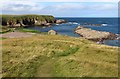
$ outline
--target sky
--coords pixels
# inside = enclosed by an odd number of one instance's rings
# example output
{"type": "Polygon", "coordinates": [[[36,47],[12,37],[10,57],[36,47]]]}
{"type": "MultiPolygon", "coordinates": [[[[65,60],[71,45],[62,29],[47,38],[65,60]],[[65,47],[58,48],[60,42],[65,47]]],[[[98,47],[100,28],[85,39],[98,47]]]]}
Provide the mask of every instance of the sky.
{"type": "Polygon", "coordinates": [[[99,0],[101,1],[95,0],[90,0],[92,1],[86,0],[69,0],[69,3],[68,0],[60,0],[62,1],[58,0],[59,1],[55,0],[45,0],[41,1],[37,0],[11,0],[13,1],[7,0],[2,0],[2,5],[0,7],[2,13],[0,14],[33,14],[48,15],[52,15],[56,17],[117,17],[118,15],[118,4],[117,0],[99,0]]]}

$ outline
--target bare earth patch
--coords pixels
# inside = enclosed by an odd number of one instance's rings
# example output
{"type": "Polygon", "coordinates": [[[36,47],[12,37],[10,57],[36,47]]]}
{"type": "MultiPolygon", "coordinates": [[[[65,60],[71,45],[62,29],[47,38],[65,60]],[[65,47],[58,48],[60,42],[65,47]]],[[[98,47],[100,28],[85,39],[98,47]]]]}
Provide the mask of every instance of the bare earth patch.
{"type": "Polygon", "coordinates": [[[25,37],[29,37],[35,35],[35,33],[29,33],[17,32],[8,32],[10,33],[0,34],[0,37],[9,38],[14,38],[25,37]]]}

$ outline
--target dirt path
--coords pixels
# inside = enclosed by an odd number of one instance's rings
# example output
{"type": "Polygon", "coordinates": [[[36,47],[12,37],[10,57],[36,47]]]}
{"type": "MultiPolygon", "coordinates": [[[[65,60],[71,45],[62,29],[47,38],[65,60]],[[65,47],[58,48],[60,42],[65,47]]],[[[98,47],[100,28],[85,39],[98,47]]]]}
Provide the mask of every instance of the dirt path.
{"type": "Polygon", "coordinates": [[[29,33],[17,32],[8,32],[10,33],[0,34],[0,37],[9,38],[14,38],[25,37],[29,37],[35,35],[35,33],[29,33]]]}

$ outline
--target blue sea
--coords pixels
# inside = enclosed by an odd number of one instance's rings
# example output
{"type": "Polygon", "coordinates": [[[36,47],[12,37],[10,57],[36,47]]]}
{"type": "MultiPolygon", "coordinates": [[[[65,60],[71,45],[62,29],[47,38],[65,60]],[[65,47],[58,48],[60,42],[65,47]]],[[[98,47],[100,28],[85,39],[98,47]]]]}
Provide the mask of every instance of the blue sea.
{"type": "MultiPolygon", "coordinates": [[[[74,37],[80,37],[79,35],[74,33],[74,29],[78,27],[78,26],[82,26],[90,28],[96,30],[110,32],[117,34],[120,34],[120,32],[118,32],[118,18],[78,18],[68,17],[70,18],[66,17],[68,18],[64,17],[60,17],[62,18],[55,18],[58,19],[62,19],[67,20],[67,23],[59,24],[52,25],[51,27],[43,27],[45,28],[41,27],[36,27],[38,26],[34,27],[29,27],[29,29],[32,29],[37,30],[43,32],[47,32],[52,29],[53,30],[57,31],[57,33],[64,35],[66,35],[74,37]],[[89,24],[107,24],[104,26],[96,26],[86,25],[89,24]]],[[[112,46],[120,46],[118,40],[106,40],[105,39],[104,44],[112,46]]]]}

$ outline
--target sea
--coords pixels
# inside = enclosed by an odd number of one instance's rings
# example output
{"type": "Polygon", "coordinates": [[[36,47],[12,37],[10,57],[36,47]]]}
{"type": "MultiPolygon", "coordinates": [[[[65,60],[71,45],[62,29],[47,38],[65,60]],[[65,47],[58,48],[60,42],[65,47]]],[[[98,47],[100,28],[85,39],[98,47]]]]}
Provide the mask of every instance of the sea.
{"type": "MultiPolygon", "coordinates": [[[[48,32],[50,30],[54,30],[59,34],[70,36],[75,37],[79,37],[81,36],[75,33],[74,32],[75,28],[79,27],[77,26],[82,26],[96,30],[100,31],[104,31],[109,32],[116,34],[120,34],[118,24],[118,18],[82,18],[76,17],[78,18],[74,17],[56,17],[56,19],[63,19],[67,21],[67,23],[57,24],[55,24],[50,27],[40,27],[36,26],[32,27],[28,27],[28,29],[38,30],[39,31],[44,32],[48,32]],[[96,26],[92,24],[100,24],[103,26],[96,26]]],[[[105,45],[116,46],[120,46],[119,41],[120,39],[115,39],[117,40],[105,40],[104,43],[105,45]]]]}

